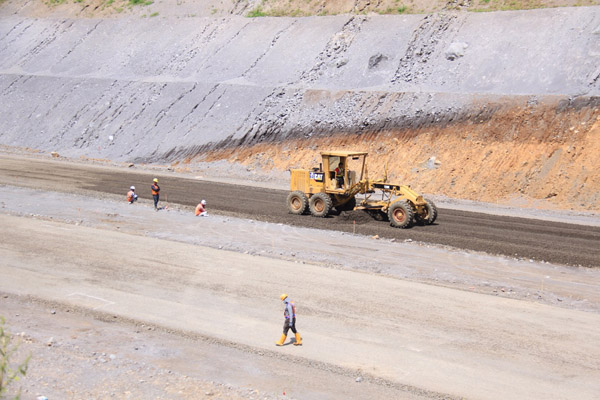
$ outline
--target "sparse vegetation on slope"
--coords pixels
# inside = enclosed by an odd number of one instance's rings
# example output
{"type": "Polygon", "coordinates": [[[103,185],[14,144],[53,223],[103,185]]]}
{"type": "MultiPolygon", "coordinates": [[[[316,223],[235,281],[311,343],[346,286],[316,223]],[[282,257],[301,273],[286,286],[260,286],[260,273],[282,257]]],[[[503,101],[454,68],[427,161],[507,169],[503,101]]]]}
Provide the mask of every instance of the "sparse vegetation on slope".
{"type": "Polygon", "coordinates": [[[299,16],[349,14],[367,14],[371,13],[386,14],[428,13],[452,10],[472,11],[476,12],[489,11],[518,10],[567,6],[583,6],[600,4],[599,0],[472,0],[455,0],[441,1],[419,0],[384,0],[374,3],[355,0],[338,1],[336,2],[312,0],[263,0],[246,15],[250,17],[269,16],[273,17],[286,16],[294,17],[299,16]]]}
{"type": "Polygon", "coordinates": [[[0,7],[13,7],[19,13],[31,13],[37,17],[60,14],[64,16],[89,17],[95,18],[108,16],[131,15],[147,16],[148,14],[135,6],[152,6],[152,12],[158,12],[162,15],[184,17],[236,15],[243,15],[250,18],[263,17],[292,17],[323,16],[343,14],[354,14],[358,15],[373,14],[395,15],[406,14],[422,14],[446,11],[460,11],[481,12],[560,7],[568,7],[599,5],[600,0],[423,0],[382,0],[375,3],[358,0],[327,1],[323,0],[262,0],[255,2],[241,2],[230,0],[209,0],[202,2],[189,2],[166,0],[0,0],[0,7]]]}

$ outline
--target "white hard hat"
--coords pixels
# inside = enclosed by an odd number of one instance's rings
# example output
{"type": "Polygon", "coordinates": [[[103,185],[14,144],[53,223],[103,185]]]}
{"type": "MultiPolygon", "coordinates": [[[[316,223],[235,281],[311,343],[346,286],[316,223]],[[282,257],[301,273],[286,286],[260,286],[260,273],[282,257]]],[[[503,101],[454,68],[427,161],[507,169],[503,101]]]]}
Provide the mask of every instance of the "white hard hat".
{"type": "Polygon", "coordinates": [[[130,189],[131,190],[135,190],[135,186],[131,186],[130,189]]]}
{"type": "Polygon", "coordinates": [[[203,199],[201,202],[202,205],[206,205],[206,200],[203,199]]]}

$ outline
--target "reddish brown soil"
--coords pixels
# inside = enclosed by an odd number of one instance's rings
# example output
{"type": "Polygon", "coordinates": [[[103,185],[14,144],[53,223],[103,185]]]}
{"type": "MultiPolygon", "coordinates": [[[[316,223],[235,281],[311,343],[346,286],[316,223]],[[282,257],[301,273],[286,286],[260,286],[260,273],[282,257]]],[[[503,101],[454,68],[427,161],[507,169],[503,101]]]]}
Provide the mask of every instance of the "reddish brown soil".
{"type": "Polygon", "coordinates": [[[428,126],[420,128],[355,135],[341,134],[335,136],[257,145],[245,148],[226,149],[202,155],[199,159],[210,161],[223,159],[269,170],[286,170],[292,168],[310,168],[318,165],[321,151],[335,149],[366,151],[370,152],[369,173],[370,178],[382,177],[387,165],[390,180],[410,185],[420,192],[447,196],[455,198],[514,205],[534,205],[549,209],[600,210],[600,110],[597,106],[564,108],[550,99],[547,104],[515,106],[509,99],[506,104],[488,104],[487,108],[495,109],[492,115],[478,119],[472,116],[465,122],[453,123],[443,126],[428,126]]]}

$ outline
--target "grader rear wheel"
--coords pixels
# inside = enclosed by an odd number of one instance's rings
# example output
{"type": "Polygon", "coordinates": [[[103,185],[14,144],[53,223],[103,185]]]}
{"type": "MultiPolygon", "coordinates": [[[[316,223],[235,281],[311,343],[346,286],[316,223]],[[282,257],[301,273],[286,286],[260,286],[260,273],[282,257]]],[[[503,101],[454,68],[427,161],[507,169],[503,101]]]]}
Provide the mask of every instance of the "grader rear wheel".
{"type": "Polygon", "coordinates": [[[403,229],[408,228],[412,225],[414,215],[411,205],[406,201],[397,201],[390,206],[388,210],[388,215],[390,222],[391,226],[403,229]]]}
{"type": "Polygon", "coordinates": [[[316,217],[326,217],[332,209],[332,201],[330,197],[325,193],[316,193],[310,198],[309,203],[309,208],[312,215],[316,217]]]}
{"type": "Polygon", "coordinates": [[[307,210],[308,204],[308,198],[303,192],[299,191],[293,191],[288,195],[287,200],[288,209],[291,214],[299,215],[303,214],[307,210]]]}

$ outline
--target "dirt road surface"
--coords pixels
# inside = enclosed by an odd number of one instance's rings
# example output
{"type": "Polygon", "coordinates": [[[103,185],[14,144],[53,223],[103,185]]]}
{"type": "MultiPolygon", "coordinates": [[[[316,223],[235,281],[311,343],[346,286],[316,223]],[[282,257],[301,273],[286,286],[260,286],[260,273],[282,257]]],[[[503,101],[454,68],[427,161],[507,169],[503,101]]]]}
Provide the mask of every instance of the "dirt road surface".
{"type": "Polygon", "coordinates": [[[433,246],[422,243],[372,239],[365,235],[250,220],[248,214],[230,212],[196,219],[187,205],[154,212],[147,198],[130,207],[122,198],[97,192],[95,176],[68,169],[44,176],[4,175],[0,208],[0,313],[24,340],[24,350],[34,351],[31,372],[23,382],[26,398],[42,395],[54,398],[260,398],[340,399],[345,398],[474,398],[478,399],[527,398],[594,399],[600,391],[600,272],[596,269],[570,267],[433,246]],[[282,323],[279,294],[285,290],[296,301],[304,346],[274,347],[282,323]],[[62,183],[80,180],[80,187],[62,183]]]}
{"type": "MultiPolygon", "coordinates": [[[[388,223],[376,221],[361,211],[346,213],[339,216],[322,219],[307,216],[300,217],[289,214],[285,206],[287,191],[275,190],[247,186],[226,184],[161,175],[161,200],[193,207],[204,197],[212,209],[222,213],[265,221],[355,233],[357,224],[360,233],[399,240],[407,239],[502,255],[531,259],[576,266],[600,267],[600,227],[585,226],[446,209],[440,209],[438,220],[434,226],[421,227],[416,226],[409,230],[401,230],[390,227],[388,223]]],[[[136,185],[140,196],[151,197],[149,188],[154,174],[129,170],[109,170],[70,163],[7,157],[0,159],[0,176],[5,183],[70,192],[85,190],[122,196],[130,185],[136,185]]]]}

